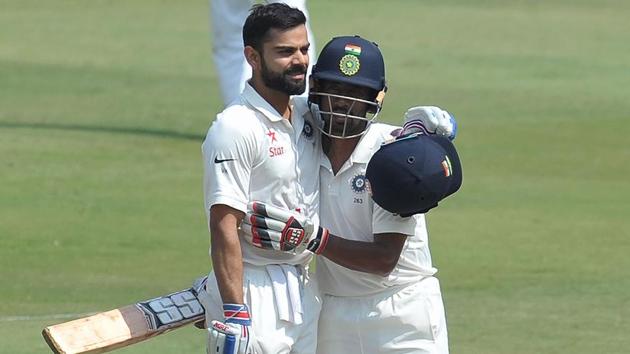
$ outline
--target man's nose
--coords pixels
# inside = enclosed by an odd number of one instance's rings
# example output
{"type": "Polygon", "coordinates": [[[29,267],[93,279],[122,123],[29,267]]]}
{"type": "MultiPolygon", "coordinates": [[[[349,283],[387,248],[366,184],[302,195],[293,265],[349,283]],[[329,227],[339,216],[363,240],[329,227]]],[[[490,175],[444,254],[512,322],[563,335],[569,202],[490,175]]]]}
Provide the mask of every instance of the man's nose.
{"type": "Polygon", "coordinates": [[[306,67],[308,67],[309,62],[309,58],[308,53],[303,53],[302,51],[298,50],[293,56],[292,64],[296,65],[297,64],[302,65],[306,67]]]}
{"type": "Polygon", "coordinates": [[[345,110],[349,110],[352,104],[352,103],[350,100],[338,98],[335,103],[334,106],[336,109],[345,110]]]}

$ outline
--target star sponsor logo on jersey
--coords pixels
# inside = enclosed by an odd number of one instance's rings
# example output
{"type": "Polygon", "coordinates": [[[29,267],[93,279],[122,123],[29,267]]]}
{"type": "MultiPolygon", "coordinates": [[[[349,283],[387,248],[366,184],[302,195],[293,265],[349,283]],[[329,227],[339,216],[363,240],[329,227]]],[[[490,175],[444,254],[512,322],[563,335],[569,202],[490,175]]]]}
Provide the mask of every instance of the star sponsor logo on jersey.
{"type": "Polygon", "coordinates": [[[286,152],[284,146],[277,146],[271,145],[278,142],[278,140],[276,137],[276,133],[273,129],[268,129],[268,132],[265,134],[269,137],[271,146],[268,149],[269,157],[274,157],[282,155],[286,152]]]}
{"type": "Polygon", "coordinates": [[[357,174],[351,179],[350,184],[352,190],[356,193],[364,193],[366,190],[366,178],[364,174],[357,174]]]}
{"type": "Polygon", "coordinates": [[[269,138],[271,143],[277,142],[276,133],[276,132],[271,129],[268,129],[268,132],[266,134],[269,138]]]}

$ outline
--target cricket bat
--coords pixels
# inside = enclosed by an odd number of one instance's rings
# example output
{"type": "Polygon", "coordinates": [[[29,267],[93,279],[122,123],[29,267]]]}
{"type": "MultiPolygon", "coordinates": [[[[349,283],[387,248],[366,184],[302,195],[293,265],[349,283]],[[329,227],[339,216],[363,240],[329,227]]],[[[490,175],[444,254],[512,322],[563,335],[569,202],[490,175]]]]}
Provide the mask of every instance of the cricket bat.
{"type": "Polygon", "coordinates": [[[204,320],[204,309],[197,297],[196,286],[167,295],[78,319],[44,328],[42,335],[54,353],[63,354],[94,353],[103,353],[139,342],[186,325],[204,320]]]}

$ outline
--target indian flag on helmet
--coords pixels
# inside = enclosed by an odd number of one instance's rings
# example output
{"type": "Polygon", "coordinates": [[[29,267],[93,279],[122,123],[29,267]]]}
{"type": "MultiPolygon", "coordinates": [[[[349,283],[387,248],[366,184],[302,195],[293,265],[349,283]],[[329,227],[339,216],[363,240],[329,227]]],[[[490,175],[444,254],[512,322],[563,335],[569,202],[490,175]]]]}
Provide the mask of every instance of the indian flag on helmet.
{"type": "Polygon", "coordinates": [[[452,173],[452,167],[450,159],[449,160],[448,156],[445,156],[445,160],[442,161],[442,169],[443,167],[445,177],[450,177],[452,173]]]}
{"type": "Polygon", "coordinates": [[[348,44],[345,46],[345,50],[346,54],[351,54],[356,56],[360,56],[361,52],[361,47],[357,45],[352,44],[348,44]]]}

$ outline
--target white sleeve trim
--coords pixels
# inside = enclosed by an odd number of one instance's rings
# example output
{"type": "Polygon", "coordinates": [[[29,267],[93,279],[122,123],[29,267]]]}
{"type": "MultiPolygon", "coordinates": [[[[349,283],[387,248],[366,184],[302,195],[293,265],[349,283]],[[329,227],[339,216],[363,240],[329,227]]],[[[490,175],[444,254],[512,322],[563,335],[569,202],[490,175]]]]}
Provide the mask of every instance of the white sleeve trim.
{"type": "Polygon", "coordinates": [[[245,213],[247,212],[247,205],[248,201],[244,201],[242,200],[236,199],[232,196],[218,194],[216,195],[209,196],[208,205],[207,204],[208,211],[214,205],[221,204],[226,205],[242,212],[245,213]]]}
{"type": "Polygon", "coordinates": [[[410,236],[415,235],[416,221],[415,217],[403,217],[390,213],[374,203],[373,217],[372,224],[372,229],[374,234],[383,233],[398,233],[410,236]]]}

